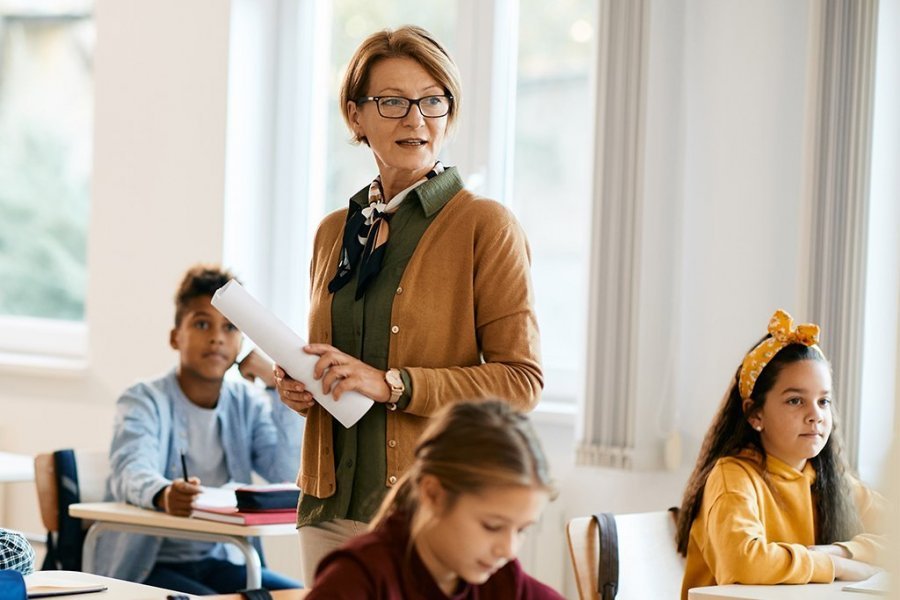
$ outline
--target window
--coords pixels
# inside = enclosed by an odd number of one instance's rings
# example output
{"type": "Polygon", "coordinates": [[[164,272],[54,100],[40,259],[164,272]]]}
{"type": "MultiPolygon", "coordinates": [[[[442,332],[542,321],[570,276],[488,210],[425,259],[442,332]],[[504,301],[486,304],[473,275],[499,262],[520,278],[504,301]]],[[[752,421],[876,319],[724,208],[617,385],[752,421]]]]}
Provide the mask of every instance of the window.
{"type": "Polygon", "coordinates": [[[84,320],[86,285],[86,242],[91,164],[93,24],[89,0],[16,2],[0,0],[0,282],[0,317],[5,323],[0,329],[0,352],[43,353],[43,333],[54,329],[53,321],[60,322],[60,334],[68,339],[54,345],[57,354],[79,354],[79,343],[71,337],[83,337],[83,330],[65,323],[84,320]]]}
{"type": "MultiPolygon", "coordinates": [[[[338,106],[337,93],[348,59],[364,37],[377,29],[415,23],[433,32],[460,65],[465,99],[458,130],[443,151],[444,164],[458,166],[469,188],[509,205],[524,227],[531,242],[538,317],[541,328],[545,376],[544,407],[554,402],[568,405],[563,412],[572,412],[583,382],[582,365],[572,358],[583,356],[586,307],[592,143],[590,77],[594,44],[592,26],[596,2],[577,0],[546,4],[535,0],[425,3],[417,2],[373,3],[362,0],[340,0],[326,4],[284,0],[283,14],[298,15],[282,19],[282,40],[307,40],[299,50],[289,42],[279,54],[281,65],[292,64],[276,85],[280,106],[297,107],[290,115],[280,114],[276,132],[289,132],[290,140],[275,143],[291,155],[277,159],[283,177],[290,179],[286,198],[272,200],[283,223],[286,214],[294,214],[293,227],[275,224],[273,261],[289,255],[297,261],[271,278],[271,306],[302,333],[305,325],[308,249],[316,225],[326,213],[346,205],[347,199],[378,174],[369,150],[352,144],[338,106]]],[[[243,254],[226,248],[226,256],[243,254]]]]}
{"type": "Polygon", "coordinates": [[[549,3],[536,0],[522,0],[520,4],[518,65],[515,95],[516,115],[514,133],[512,190],[505,196],[527,232],[533,255],[533,269],[546,384],[543,403],[573,403],[584,383],[582,368],[575,358],[584,355],[588,292],[587,262],[590,252],[591,178],[593,139],[593,107],[589,80],[593,61],[593,25],[597,3],[587,0],[570,0],[549,3]]]}

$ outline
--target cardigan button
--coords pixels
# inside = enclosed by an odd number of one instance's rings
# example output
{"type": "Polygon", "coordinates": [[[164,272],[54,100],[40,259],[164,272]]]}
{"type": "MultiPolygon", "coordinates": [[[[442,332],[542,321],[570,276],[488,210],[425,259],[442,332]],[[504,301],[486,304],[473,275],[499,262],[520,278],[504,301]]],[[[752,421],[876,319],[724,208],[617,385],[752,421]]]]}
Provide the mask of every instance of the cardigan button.
{"type": "Polygon", "coordinates": [[[394,485],[397,481],[397,477],[395,476],[390,476],[388,480],[391,485],[394,485]]]}
{"type": "Polygon", "coordinates": [[[393,334],[397,334],[398,333],[400,329],[399,326],[395,325],[391,327],[391,331],[393,334]]]}
{"type": "Polygon", "coordinates": [[[392,448],[393,448],[397,446],[397,441],[392,439],[388,441],[388,446],[392,448]]]}
{"type": "Polygon", "coordinates": [[[398,286],[396,292],[397,296],[398,295],[403,293],[403,289],[402,286],[398,286]]]}

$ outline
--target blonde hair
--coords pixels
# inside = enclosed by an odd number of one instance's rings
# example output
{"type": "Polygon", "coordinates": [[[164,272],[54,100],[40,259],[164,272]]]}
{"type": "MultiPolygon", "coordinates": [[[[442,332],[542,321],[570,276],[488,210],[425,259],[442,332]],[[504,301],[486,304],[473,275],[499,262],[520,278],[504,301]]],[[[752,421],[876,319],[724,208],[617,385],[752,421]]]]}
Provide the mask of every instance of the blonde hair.
{"type": "MultiPolygon", "coordinates": [[[[415,447],[415,461],[385,498],[372,522],[373,529],[392,515],[402,512],[411,523],[418,509],[418,486],[424,476],[430,475],[436,478],[447,493],[448,509],[463,494],[479,494],[490,487],[519,486],[541,489],[554,498],[556,492],[550,477],[546,459],[535,432],[526,416],[513,410],[507,402],[496,400],[455,403],[446,407],[434,417],[415,447]]],[[[416,537],[417,532],[412,532],[411,539],[416,537]]]]}
{"type": "Polygon", "coordinates": [[[365,136],[359,136],[354,130],[348,107],[349,103],[367,95],[370,73],[376,63],[387,58],[408,58],[417,62],[453,98],[447,118],[448,133],[453,129],[461,104],[461,81],[458,68],[447,52],[427,30],[417,26],[405,25],[393,30],[385,29],[372,34],[361,43],[348,63],[340,91],[340,108],[345,122],[353,134],[355,143],[368,143],[365,136]]]}

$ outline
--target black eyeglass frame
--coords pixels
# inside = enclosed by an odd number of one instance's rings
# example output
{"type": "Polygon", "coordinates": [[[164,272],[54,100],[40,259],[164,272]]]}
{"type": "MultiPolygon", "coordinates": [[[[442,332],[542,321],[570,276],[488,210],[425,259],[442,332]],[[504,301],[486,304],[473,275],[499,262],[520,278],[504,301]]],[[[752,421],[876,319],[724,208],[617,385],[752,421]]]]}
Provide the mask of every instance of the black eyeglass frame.
{"type": "Polygon", "coordinates": [[[376,109],[382,118],[395,119],[402,119],[407,117],[414,104],[424,118],[441,118],[447,116],[452,108],[454,97],[449,94],[433,94],[416,99],[390,95],[382,96],[367,96],[358,98],[354,101],[358,105],[371,101],[375,102],[376,109]],[[388,116],[382,113],[380,100],[389,98],[404,100],[408,102],[405,114],[397,116],[388,116]],[[443,115],[425,115],[421,108],[420,102],[431,98],[444,98],[448,99],[447,110],[443,115]]]}

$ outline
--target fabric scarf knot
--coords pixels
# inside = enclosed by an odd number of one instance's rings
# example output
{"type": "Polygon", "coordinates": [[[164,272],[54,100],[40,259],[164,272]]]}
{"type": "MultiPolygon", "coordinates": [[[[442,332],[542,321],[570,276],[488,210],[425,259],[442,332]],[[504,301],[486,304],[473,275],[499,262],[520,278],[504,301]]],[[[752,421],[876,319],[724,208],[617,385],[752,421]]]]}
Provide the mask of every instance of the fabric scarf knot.
{"type": "Polygon", "coordinates": [[[824,354],[818,346],[820,330],[819,326],[814,324],[801,324],[794,328],[792,316],[778,308],[770,319],[768,326],[768,331],[771,336],[763,340],[747,354],[742,364],[739,376],[739,390],[742,399],[750,398],[757,379],[765,367],[779,351],[791,344],[802,344],[816,349],[824,358],[824,354]]]}
{"type": "Polygon", "coordinates": [[[359,275],[354,299],[359,300],[381,269],[390,230],[389,224],[392,217],[406,196],[413,188],[443,172],[444,168],[440,162],[436,162],[434,168],[423,178],[401,192],[389,202],[385,203],[380,175],[370,184],[368,194],[368,206],[362,207],[352,200],[350,201],[343,236],[337,272],[328,285],[329,292],[335,293],[343,287],[352,279],[355,269],[359,267],[359,275]]]}

